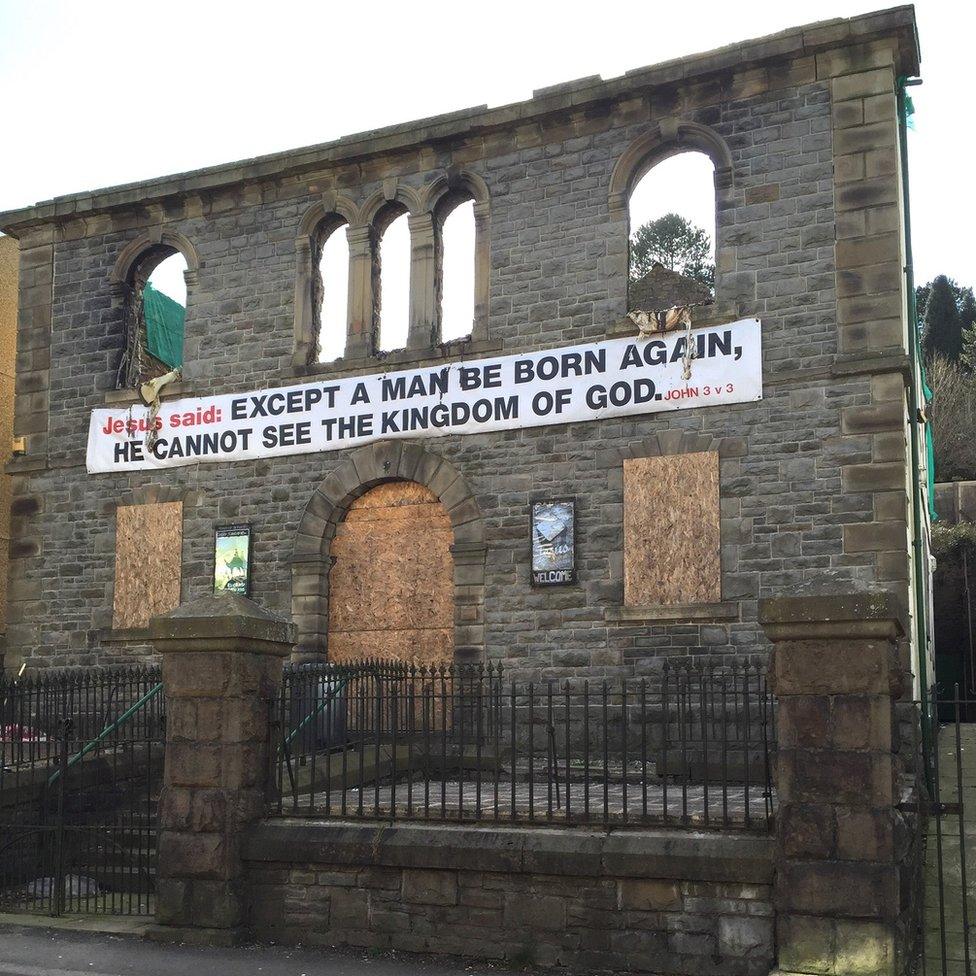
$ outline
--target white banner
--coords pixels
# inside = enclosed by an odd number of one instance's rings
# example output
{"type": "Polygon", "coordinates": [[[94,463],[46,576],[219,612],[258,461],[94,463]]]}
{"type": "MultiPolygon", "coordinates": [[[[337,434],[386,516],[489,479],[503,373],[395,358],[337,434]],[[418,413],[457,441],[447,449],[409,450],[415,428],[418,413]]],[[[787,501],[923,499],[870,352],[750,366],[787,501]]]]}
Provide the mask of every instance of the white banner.
{"type": "Polygon", "coordinates": [[[157,437],[151,449],[146,446],[148,408],[139,404],[125,409],[100,409],[92,411],[87,452],[89,473],[165,468],[202,462],[229,461],[336,450],[386,438],[417,438],[478,433],[758,400],[762,398],[761,331],[757,318],[692,331],[695,356],[690,363],[690,379],[682,379],[687,340],[684,330],[646,339],[624,338],[539,352],[310,383],[259,392],[163,401],[155,422],[157,437]]]}

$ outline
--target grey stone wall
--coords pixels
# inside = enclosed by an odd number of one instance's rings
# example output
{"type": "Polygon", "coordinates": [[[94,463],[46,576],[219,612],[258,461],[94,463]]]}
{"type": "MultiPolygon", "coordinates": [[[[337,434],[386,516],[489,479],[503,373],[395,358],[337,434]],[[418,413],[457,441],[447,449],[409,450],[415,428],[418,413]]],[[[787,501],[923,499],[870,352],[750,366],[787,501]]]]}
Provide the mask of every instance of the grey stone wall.
{"type": "Polygon", "coordinates": [[[765,976],[773,963],[772,839],[739,835],[560,832],[412,825],[393,828],[351,824],[309,825],[270,821],[253,829],[245,843],[250,932],[260,940],[318,945],[344,945],[459,955],[514,964],[596,971],[765,976]]]}
{"type": "MultiPolygon", "coordinates": [[[[838,76],[889,78],[887,101],[874,115],[893,120],[895,40],[847,40],[842,55],[829,54],[830,32],[806,50],[770,45],[765,58],[667,83],[634,81],[625,92],[577,110],[553,95],[533,123],[514,121],[393,152],[379,148],[350,161],[247,177],[234,185],[155,196],[134,191],[126,205],[88,217],[48,218],[26,231],[20,346],[29,367],[17,391],[20,429],[35,436],[30,456],[15,466],[8,665],[91,663],[146,653],[138,639],[111,639],[116,505],[177,498],[184,500],[183,600],[203,594],[211,587],[213,527],[228,520],[250,520],[254,533],[253,598],[286,616],[292,609],[290,557],[302,513],[316,487],[345,461],[348,451],[129,474],[87,476],[83,457],[90,410],[112,403],[122,340],[122,303],[109,278],[120,252],[148,228],[163,226],[191,241],[201,260],[187,304],[186,386],[194,395],[241,391],[295,382],[294,321],[297,228],[312,202],[336,189],[359,205],[392,179],[415,190],[457,165],[483,177],[490,194],[490,312],[484,349],[506,354],[599,339],[619,330],[626,303],[626,224],[607,199],[614,167],[630,146],[665,119],[705,125],[731,154],[731,185],[717,190],[718,316],[762,318],[765,397],[758,403],[422,442],[460,471],[482,514],[485,540],[485,655],[534,675],[567,668],[596,675],[647,672],[665,655],[765,653],[766,644],[756,623],[756,600],[829,578],[834,589],[873,589],[907,578],[903,455],[882,456],[877,431],[903,430],[897,367],[875,355],[902,351],[860,323],[854,362],[841,341],[841,296],[853,288],[836,241],[851,231],[851,207],[879,209],[878,195],[842,199],[837,177],[838,76]],[[618,619],[622,598],[622,459],[627,456],[711,448],[721,444],[723,606],[703,619],[618,619]],[[529,587],[529,500],[547,494],[577,498],[579,586],[535,591],[529,587]]],[[[379,371],[382,360],[344,365],[345,373],[379,371]]],[[[866,136],[887,147],[895,130],[890,127],[866,136]]],[[[433,349],[418,361],[445,362],[444,353],[433,349]]],[[[889,173],[883,189],[897,193],[897,176],[889,173]]],[[[862,97],[848,83],[842,98],[862,97]]]]}

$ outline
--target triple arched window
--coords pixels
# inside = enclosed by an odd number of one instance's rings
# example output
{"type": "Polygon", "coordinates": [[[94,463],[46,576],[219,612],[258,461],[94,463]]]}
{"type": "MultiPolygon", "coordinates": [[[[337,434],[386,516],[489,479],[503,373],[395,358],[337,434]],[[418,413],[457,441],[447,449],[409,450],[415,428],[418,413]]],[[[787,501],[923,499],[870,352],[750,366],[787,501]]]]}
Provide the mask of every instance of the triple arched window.
{"type": "Polygon", "coordinates": [[[304,215],[297,243],[299,270],[296,286],[296,367],[344,359],[353,360],[400,350],[424,350],[447,343],[484,338],[487,334],[489,248],[488,235],[489,206],[487,188],[479,176],[463,171],[451,171],[420,190],[390,179],[359,207],[340,194],[327,194],[304,215]]]}

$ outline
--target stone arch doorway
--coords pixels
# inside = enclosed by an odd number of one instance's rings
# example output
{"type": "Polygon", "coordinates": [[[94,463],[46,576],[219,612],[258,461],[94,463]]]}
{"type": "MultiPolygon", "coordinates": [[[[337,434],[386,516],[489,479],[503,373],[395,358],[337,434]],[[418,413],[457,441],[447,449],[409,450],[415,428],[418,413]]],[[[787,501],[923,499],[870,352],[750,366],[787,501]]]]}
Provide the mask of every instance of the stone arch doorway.
{"type": "Polygon", "coordinates": [[[450,461],[414,443],[387,440],[356,448],[324,479],[310,497],[297,530],[292,557],[292,616],[297,629],[298,641],[294,658],[299,661],[329,659],[330,578],[333,561],[332,546],[341,525],[354,502],[379,484],[407,481],[428,488],[449,516],[454,541],[450,548],[453,575],[454,661],[460,663],[480,663],[485,657],[484,593],[485,575],[485,525],[480,508],[462,473],[450,461]]]}
{"type": "Polygon", "coordinates": [[[329,661],[348,663],[370,658],[427,665],[451,664],[454,656],[454,602],[453,531],[449,514],[431,489],[412,481],[393,481],[374,486],[350,504],[331,544],[332,565],[329,576],[329,604],[328,637],[329,661]]]}

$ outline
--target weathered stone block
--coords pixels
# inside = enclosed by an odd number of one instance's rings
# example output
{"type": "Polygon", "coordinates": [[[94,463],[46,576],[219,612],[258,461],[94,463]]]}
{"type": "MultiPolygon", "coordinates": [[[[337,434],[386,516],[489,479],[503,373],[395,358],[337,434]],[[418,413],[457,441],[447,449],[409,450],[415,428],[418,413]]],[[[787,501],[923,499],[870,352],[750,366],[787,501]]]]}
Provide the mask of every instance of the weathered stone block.
{"type": "Polygon", "coordinates": [[[796,861],[783,864],[784,877],[777,887],[777,903],[787,911],[830,917],[860,918],[876,920],[892,920],[898,916],[898,876],[896,866],[866,862],[796,861]]]}
{"type": "Polygon", "coordinates": [[[185,880],[196,879],[223,881],[237,877],[240,873],[237,841],[225,832],[177,831],[165,827],[159,833],[159,876],[185,880]]]}
{"type": "Polygon", "coordinates": [[[778,696],[887,693],[890,689],[890,669],[894,660],[891,646],[885,641],[859,640],[855,643],[822,639],[807,641],[785,641],[776,645],[771,670],[771,676],[778,696]]]}
{"type": "Polygon", "coordinates": [[[894,858],[894,826],[891,810],[858,810],[847,808],[840,808],[836,811],[837,855],[840,859],[856,861],[881,861],[894,858]]]}
{"type": "Polygon", "coordinates": [[[405,901],[434,905],[456,905],[458,901],[458,881],[456,871],[404,870],[402,882],[402,896],[405,901]]]}
{"type": "Polygon", "coordinates": [[[894,491],[905,486],[905,463],[893,462],[873,462],[869,464],[846,464],[841,470],[841,481],[845,491],[853,492],[872,491],[894,491]]]}
{"type": "MultiPolygon", "coordinates": [[[[882,523],[862,523],[844,526],[844,548],[847,553],[893,551],[906,548],[907,528],[904,522],[888,521],[882,523]]],[[[881,484],[880,488],[897,486],[881,484]]]]}
{"type": "Polygon", "coordinates": [[[768,957],[770,947],[773,941],[773,919],[738,916],[721,916],[718,923],[718,950],[721,955],[730,959],[746,960],[757,957],[764,960],[768,957]]]}
{"type": "Polygon", "coordinates": [[[667,881],[636,879],[625,879],[618,882],[617,889],[617,907],[622,910],[632,910],[653,912],[675,910],[681,907],[682,898],[679,886],[674,881],[667,881]]]}
{"type": "Polygon", "coordinates": [[[801,859],[828,858],[834,853],[836,846],[836,812],[832,805],[821,802],[808,803],[791,801],[781,804],[778,815],[778,834],[783,853],[788,857],[801,859]]]}
{"type": "Polygon", "coordinates": [[[862,750],[883,753],[891,751],[894,732],[892,721],[892,704],[890,696],[841,696],[831,701],[831,745],[837,750],[862,750]]]}
{"type": "Polygon", "coordinates": [[[566,923],[566,901],[562,898],[518,892],[513,892],[506,895],[503,912],[506,926],[521,927],[545,931],[562,930],[566,923]]]}
{"type": "Polygon", "coordinates": [[[331,908],[330,925],[338,929],[355,930],[368,928],[368,891],[342,887],[333,889],[331,893],[331,908]]]}
{"type": "Polygon", "coordinates": [[[902,399],[873,405],[845,408],[842,412],[842,429],[844,433],[872,433],[880,431],[902,430],[905,420],[905,408],[902,399]]]}

